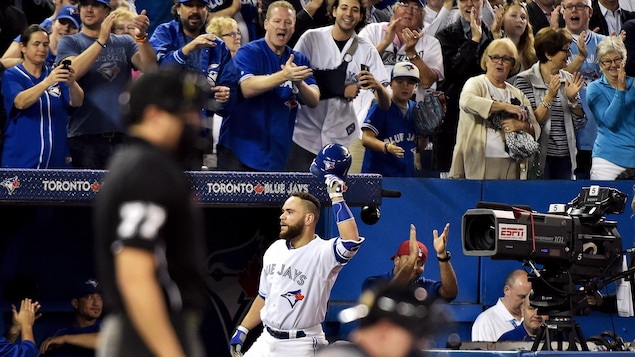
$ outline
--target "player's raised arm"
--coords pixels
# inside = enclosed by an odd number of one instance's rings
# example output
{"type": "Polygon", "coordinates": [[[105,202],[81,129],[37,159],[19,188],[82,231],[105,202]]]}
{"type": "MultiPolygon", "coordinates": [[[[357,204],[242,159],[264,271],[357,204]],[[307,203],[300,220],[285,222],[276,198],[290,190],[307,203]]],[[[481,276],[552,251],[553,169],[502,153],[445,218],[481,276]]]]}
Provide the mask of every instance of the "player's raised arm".
{"type": "Polygon", "coordinates": [[[357,225],[353,215],[346,203],[343,196],[343,192],[345,184],[342,178],[346,176],[351,163],[351,157],[347,148],[337,144],[328,144],[319,152],[310,169],[311,173],[319,179],[323,179],[332,202],[332,206],[341,239],[346,240],[360,241],[357,225]]]}

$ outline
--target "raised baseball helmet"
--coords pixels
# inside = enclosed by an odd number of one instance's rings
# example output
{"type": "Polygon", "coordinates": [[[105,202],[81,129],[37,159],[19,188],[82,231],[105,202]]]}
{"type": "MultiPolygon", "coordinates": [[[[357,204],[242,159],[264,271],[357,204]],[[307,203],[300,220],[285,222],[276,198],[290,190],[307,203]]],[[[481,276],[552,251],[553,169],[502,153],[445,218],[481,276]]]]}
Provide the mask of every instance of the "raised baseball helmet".
{"type": "Polygon", "coordinates": [[[352,162],[352,158],[349,150],[345,147],[339,144],[330,143],[326,145],[320,150],[310,166],[310,171],[314,176],[320,180],[324,180],[325,175],[329,174],[333,174],[341,179],[345,179],[352,162]]]}

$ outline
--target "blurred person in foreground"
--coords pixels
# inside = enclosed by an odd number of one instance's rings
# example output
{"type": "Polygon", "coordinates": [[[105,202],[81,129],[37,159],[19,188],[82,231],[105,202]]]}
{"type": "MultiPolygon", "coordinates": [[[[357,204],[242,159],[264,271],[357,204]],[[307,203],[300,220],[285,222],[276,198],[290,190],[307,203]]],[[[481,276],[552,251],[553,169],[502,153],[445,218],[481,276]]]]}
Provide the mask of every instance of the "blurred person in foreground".
{"type": "Polygon", "coordinates": [[[338,341],[318,352],[315,357],[390,357],[423,356],[422,348],[428,348],[428,341],[432,339],[435,334],[442,332],[451,320],[443,304],[430,303],[425,300],[426,292],[423,288],[394,284],[379,284],[361,294],[360,305],[342,311],[339,317],[340,321],[345,323],[360,319],[360,327],[350,335],[349,341],[338,341]]]}
{"type": "Polygon", "coordinates": [[[110,313],[103,322],[97,356],[139,357],[144,356],[196,357],[205,355],[198,333],[198,327],[206,300],[203,281],[205,247],[201,215],[193,199],[189,181],[182,170],[185,162],[196,149],[195,144],[201,121],[201,108],[209,94],[199,75],[163,70],[144,73],[121,98],[125,124],[131,138],[130,143],[117,152],[109,162],[106,178],[110,184],[103,187],[97,198],[95,209],[96,255],[105,302],[110,313]]]}

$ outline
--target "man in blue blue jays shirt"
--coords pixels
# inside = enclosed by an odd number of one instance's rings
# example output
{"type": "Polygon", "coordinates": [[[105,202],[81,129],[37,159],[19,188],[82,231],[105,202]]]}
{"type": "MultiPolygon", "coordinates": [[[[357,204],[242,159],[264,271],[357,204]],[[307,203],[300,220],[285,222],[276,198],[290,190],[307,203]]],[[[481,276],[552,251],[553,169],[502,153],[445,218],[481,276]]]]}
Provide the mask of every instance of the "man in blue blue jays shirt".
{"type": "Polygon", "coordinates": [[[157,60],[160,66],[175,66],[199,73],[205,77],[214,95],[214,102],[209,109],[222,116],[229,107],[231,100],[235,95],[236,84],[238,79],[237,75],[233,70],[233,64],[230,53],[224,42],[213,34],[207,33],[205,29],[209,15],[210,5],[210,0],[179,0],[173,9],[174,20],[158,26],[153,33],[150,42],[157,55],[157,60]]]}
{"type": "Polygon", "coordinates": [[[428,249],[424,244],[416,240],[416,229],[414,225],[410,225],[410,239],[402,243],[396,253],[392,258],[394,266],[391,271],[383,275],[367,277],[362,285],[362,290],[365,290],[381,280],[390,280],[401,283],[414,285],[423,287],[427,291],[428,295],[426,299],[430,301],[441,298],[447,301],[451,301],[455,299],[458,293],[458,285],[456,276],[450,261],[451,256],[449,251],[446,250],[447,246],[447,238],[449,234],[449,222],[445,227],[441,235],[439,235],[437,230],[433,231],[434,240],[433,244],[439,264],[439,268],[441,277],[441,281],[437,281],[426,278],[422,276],[428,256],[428,249]]]}
{"type": "Polygon", "coordinates": [[[94,279],[88,279],[78,283],[73,292],[73,297],[70,302],[74,310],[74,313],[72,325],[57,330],[54,335],[44,340],[40,346],[40,351],[42,356],[50,357],[90,357],[95,356],[95,350],[97,346],[97,342],[101,328],[101,318],[103,307],[103,303],[100,284],[94,279]]]}
{"type": "Polygon", "coordinates": [[[40,307],[39,303],[28,298],[21,301],[21,305],[19,311],[12,305],[13,317],[13,322],[11,328],[7,331],[7,335],[10,340],[6,339],[4,336],[0,336],[0,356],[5,357],[37,357],[38,353],[33,334],[33,326],[36,316],[36,314],[40,307]],[[21,333],[21,343],[13,343],[21,333]]]}

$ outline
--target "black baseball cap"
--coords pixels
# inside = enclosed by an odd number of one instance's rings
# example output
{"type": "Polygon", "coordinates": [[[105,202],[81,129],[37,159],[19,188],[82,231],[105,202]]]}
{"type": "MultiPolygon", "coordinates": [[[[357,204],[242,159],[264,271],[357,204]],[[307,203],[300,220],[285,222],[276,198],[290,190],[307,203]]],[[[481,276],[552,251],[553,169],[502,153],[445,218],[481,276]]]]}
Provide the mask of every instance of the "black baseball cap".
{"type": "Polygon", "coordinates": [[[128,125],[139,121],[146,107],[154,105],[172,114],[178,115],[193,111],[200,110],[204,107],[209,96],[209,85],[205,86],[203,77],[197,73],[168,68],[152,72],[145,73],[132,83],[130,90],[121,94],[119,100],[124,118],[124,122],[128,125]]]}

